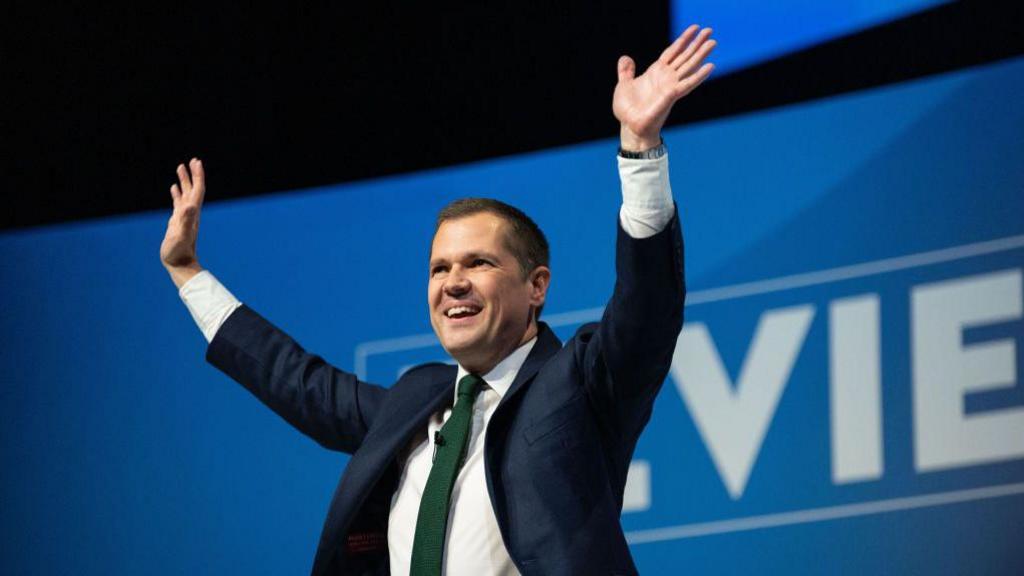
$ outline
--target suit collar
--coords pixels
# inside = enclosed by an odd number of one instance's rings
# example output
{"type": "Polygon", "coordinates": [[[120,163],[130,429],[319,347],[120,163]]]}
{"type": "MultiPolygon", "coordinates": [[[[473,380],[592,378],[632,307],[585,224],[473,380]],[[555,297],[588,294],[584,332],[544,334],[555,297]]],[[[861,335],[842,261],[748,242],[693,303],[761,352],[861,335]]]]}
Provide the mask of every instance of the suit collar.
{"type": "MultiPolygon", "coordinates": [[[[440,367],[426,378],[426,382],[409,387],[414,397],[402,404],[413,409],[399,416],[398,436],[405,441],[434,413],[454,403],[456,376],[461,372],[457,366],[440,367]]],[[[563,345],[546,323],[538,321],[538,332],[534,343],[513,381],[503,395],[499,407],[515,395],[563,345]]],[[[392,434],[397,430],[392,429],[392,434]]]]}
{"type": "MultiPolygon", "coordinates": [[[[455,396],[456,375],[458,371],[457,366],[436,366],[405,388],[407,396],[397,409],[387,416],[388,425],[374,427],[371,435],[378,438],[367,437],[363,443],[380,440],[385,442],[385,452],[394,454],[399,447],[406,446],[416,431],[421,430],[431,415],[453,404],[455,396]]],[[[536,341],[511,384],[499,403],[499,409],[520,391],[549,359],[561,349],[562,344],[545,322],[539,322],[536,341]]]]}
{"type": "MultiPolygon", "coordinates": [[[[485,374],[481,375],[486,384],[498,394],[499,398],[503,398],[508,391],[522,367],[538,340],[536,335],[528,341],[524,343],[498,363],[495,367],[485,374]]],[[[456,382],[460,381],[469,372],[459,364],[456,382]]]]}

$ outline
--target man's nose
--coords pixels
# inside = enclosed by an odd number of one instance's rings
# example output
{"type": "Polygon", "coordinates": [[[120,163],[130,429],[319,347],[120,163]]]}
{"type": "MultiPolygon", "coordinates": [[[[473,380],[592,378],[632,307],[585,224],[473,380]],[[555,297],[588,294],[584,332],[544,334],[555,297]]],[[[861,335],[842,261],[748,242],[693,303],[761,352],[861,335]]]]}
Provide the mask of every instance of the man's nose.
{"type": "Polygon", "coordinates": [[[471,287],[470,283],[466,275],[458,268],[453,268],[449,273],[447,277],[443,288],[446,294],[453,296],[462,295],[469,291],[471,287]]]}

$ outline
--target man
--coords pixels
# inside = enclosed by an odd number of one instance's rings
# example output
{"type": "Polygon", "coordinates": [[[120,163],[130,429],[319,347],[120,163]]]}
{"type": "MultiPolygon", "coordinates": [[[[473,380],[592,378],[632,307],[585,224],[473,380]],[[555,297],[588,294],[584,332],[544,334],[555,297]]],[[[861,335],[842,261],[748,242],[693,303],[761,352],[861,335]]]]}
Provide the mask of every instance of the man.
{"type": "Polygon", "coordinates": [[[195,247],[200,209],[205,192],[205,173],[198,159],[178,168],[179,183],[170,188],[174,206],[160,257],[209,343],[207,358],[301,431],[328,448],[353,454],[332,500],[312,570],[313,574],[636,574],[619,521],[626,474],[637,439],[649,419],[655,396],[665,378],[682,321],[684,289],[681,233],[667,178],[667,160],[659,133],[673,104],[705,80],[713,66],[702,63],[715,44],[709,30],[691,26],[639,77],[629,56],[620,58],[612,111],[621,123],[620,171],[624,188],[616,257],[617,283],[600,323],[585,324],[564,347],[539,318],[551,277],[545,237],[525,214],[501,202],[477,199],[458,200],[441,211],[431,248],[428,296],[431,323],[441,343],[458,365],[431,364],[410,369],[390,388],[375,386],[328,365],[240,302],[198,264],[195,247]]]}

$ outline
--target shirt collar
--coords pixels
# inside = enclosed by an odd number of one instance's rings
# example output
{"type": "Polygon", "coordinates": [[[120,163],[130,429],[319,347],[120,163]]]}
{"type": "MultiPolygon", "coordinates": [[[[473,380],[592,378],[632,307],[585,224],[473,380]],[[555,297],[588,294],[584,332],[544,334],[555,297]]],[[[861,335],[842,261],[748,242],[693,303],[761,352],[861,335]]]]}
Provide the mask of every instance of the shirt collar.
{"type": "MultiPolygon", "coordinates": [[[[523,344],[500,362],[490,371],[482,376],[488,386],[497,392],[500,398],[503,398],[538,339],[536,336],[523,344]]],[[[470,373],[459,364],[456,383],[470,373]]],[[[458,387],[456,385],[456,397],[458,387]]]]}

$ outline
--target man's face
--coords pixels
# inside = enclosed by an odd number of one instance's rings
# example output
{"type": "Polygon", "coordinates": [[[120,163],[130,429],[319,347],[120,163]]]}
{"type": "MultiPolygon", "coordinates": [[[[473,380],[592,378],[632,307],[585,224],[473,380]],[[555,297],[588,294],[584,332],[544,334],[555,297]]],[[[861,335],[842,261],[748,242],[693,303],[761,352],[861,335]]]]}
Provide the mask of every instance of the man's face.
{"type": "Polygon", "coordinates": [[[486,211],[442,223],[434,237],[431,251],[428,302],[432,326],[446,351],[466,369],[483,375],[502,359],[536,334],[536,322],[532,321],[533,312],[544,302],[550,273],[546,267],[539,267],[524,278],[518,261],[508,249],[504,240],[507,224],[501,217],[486,211]]]}

